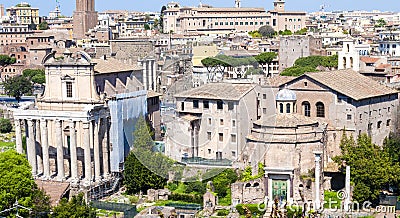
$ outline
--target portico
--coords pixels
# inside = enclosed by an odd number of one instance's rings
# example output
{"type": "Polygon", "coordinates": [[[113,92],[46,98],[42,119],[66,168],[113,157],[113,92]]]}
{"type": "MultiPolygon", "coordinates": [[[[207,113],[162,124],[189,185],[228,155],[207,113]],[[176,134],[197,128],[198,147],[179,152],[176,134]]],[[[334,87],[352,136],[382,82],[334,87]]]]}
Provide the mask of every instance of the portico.
{"type": "MultiPolygon", "coordinates": [[[[81,180],[88,183],[95,181],[99,182],[104,178],[109,177],[109,156],[108,135],[109,129],[104,127],[109,126],[109,111],[103,106],[94,106],[88,110],[80,112],[66,111],[55,111],[25,110],[16,110],[14,114],[16,133],[21,132],[21,124],[26,123],[27,141],[27,149],[26,149],[28,160],[32,168],[32,174],[36,177],[46,180],[53,179],[60,181],[68,180],[75,183],[81,180]],[[55,163],[55,171],[51,169],[52,163],[55,163]],[[83,169],[79,169],[79,161],[83,169]]],[[[17,152],[24,153],[22,146],[22,134],[16,134],[17,152]]]]}

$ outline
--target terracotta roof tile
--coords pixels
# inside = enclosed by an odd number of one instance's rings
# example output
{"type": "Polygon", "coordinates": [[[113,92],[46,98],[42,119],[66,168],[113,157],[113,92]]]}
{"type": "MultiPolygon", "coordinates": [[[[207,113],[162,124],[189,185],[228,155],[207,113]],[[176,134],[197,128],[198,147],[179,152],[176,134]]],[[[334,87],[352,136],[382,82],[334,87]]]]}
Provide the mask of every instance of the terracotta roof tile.
{"type": "Polygon", "coordinates": [[[336,91],[354,99],[355,100],[360,100],[369,98],[374,97],[398,93],[396,90],[390,88],[380,84],[376,81],[361,74],[351,70],[337,70],[339,71],[318,72],[305,74],[304,76],[308,77],[336,91]]]}
{"type": "Polygon", "coordinates": [[[247,93],[254,89],[256,85],[252,84],[234,83],[211,83],[186,91],[185,91],[175,95],[175,97],[194,98],[200,99],[233,100],[239,100],[247,93]]]}
{"type": "Polygon", "coordinates": [[[374,63],[378,61],[379,59],[380,58],[366,57],[360,57],[360,61],[367,63],[374,63]]]}

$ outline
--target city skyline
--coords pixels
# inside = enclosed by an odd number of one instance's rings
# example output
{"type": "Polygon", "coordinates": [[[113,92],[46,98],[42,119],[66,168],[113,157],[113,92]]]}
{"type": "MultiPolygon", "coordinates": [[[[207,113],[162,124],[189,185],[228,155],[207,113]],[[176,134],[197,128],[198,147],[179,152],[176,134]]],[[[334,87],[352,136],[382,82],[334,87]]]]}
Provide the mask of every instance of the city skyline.
{"type": "MultiPolygon", "coordinates": [[[[353,10],[365,10],[369,11],[374,10],[400,12],[400,4],[395,0],[370,1],[367,5],[365,1],[357,0],[353,1],[339,0],[286,0],[286,10],[303,11],[311,12],[320,10],[320,5],[326,5],[325,11],[333,11],[342,10],[346,11],[353,10]],[[306,5],[305,2],[309,2],[306,5]]],[[[119,3],[117,5],[115,1],[110,2],[98,1],[96,3],[96,10],[100,12],[107,10],[147,11],[156,12],[160,11],[162,5],[166,5],[171,0],[152,0],[153,4],[142,5],[135,4],[135,3],[127,5],[128,0],[115,0],[119,3]]],[[[34,7],[38,7],[40,10],[40,15],[45,16],[56,7],[56,0],[51,0],[51,3],[45,3],[45,0],[34,0],[32,1],[26,1],[34,7]]],[[[265,1],[255,0],[242,0],[242,7],[261,7],[267,10],[272,10],[272,0],[265,1]]],[[[62,14],[68,16],[72,16],[72,14],[75,9],[75,0],[60,0],[62,14]]],[[[234,7],[234,0],[202,0],[201,3],[211,5],[215,7],[234,7]]],[[[182,0],[177,2],[184,6],[197,6],[200,1],[198,0],[182,0]]],[[[6,8],[7,8],[22,2],[21,0],[12,0],[5,2],[1,1],[0,4],[4,4],[6,8]]]]}

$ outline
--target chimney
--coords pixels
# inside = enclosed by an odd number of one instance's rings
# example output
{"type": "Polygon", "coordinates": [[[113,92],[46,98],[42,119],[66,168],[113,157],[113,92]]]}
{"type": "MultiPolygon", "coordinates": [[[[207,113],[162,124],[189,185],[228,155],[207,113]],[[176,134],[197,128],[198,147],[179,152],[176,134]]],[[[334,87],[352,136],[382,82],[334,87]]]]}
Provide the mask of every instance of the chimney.
{"type": "Polygon", "coordinates": [[[4,12],[4,5],[2,4],[0,4],[0,18],[4,16],[5,15],[4,12]]]}

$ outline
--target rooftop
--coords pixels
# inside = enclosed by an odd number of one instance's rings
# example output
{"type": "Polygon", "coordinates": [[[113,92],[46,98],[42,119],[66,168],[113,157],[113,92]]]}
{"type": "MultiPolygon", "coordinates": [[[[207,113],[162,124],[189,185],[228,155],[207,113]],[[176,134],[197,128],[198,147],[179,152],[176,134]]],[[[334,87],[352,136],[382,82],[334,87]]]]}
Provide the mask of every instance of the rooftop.
{"type": "Polygon", "coordinates": [[[92,59],[92,62],[96,63],[95,67],[94,68],[96,74],[102,74],[120,72],[133,71],[137,70],[141,70],[142,68],[136,65],[134,65],[126,64],[116,59],[110,58],[106,58],[108,59],[92,59]]]}
{"type": "MultiPolygon", "coordinates": [[[[376,81],[352,70],[336,70],[338,71],[318,72],[312,73],[308,73],[300,77],[308,77],[330,88],[355,100],[360,100],[369,98],[398,93],[397,91],[379,83],[376,81]]],[[[297,80],[297,78],[293,80],[291,81],[297,80]]]]}
{"type": "Polygon", "coordinates": [[[237,101],[241,99],[245,95],[252,90],[253,90],[256,85],[252,84],[234,83],[210,83],[205,85],[189,90],[176,94],[175,97],[193,98],[200,99],[204,99],[227,100],[232,100],[237,101]]]}

